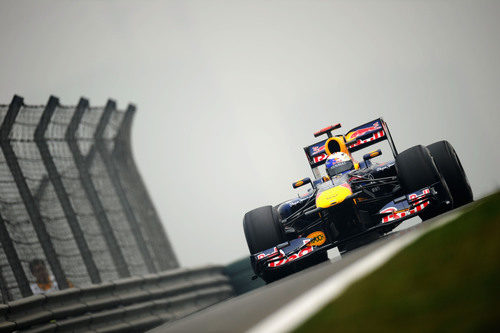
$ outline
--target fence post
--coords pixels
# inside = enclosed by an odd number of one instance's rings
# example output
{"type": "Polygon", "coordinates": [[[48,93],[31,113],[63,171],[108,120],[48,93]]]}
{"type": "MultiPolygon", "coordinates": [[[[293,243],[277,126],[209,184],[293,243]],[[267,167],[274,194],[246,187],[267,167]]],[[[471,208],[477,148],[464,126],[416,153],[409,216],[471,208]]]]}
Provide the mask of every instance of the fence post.
{"type": "Polygon", "coordinates": [[[123,209],[131,230],[131,231],[136,242],[140,253],[150,274],[156,272],[153,259],[150,254],[143,236],[143,234],[136,217],[129,203],[124,189],[118,176],[118,171],[109,153],[104,140],[103,135],[107,125],[113,112],[116,112],[116,104],[113,100],[108,100],[94,135],[95,141],[95,145],[101,157],[116,194],[123,209]]]}
{"type": "Polygon", "coordinates": [[[76,133],[83,116],[89,105],[88,100],[81,98],[65,134],[65,138],[71,151],[73,158],[81,179],[82,186],[90,203],[100,227],[114,263],[119,277],[129,277],[130,273],[126,262],[122,252],[119,246],[116,238],[103,206],[98,196],[89,171],[90,163],[95,153],[95,144],[91,149],[86,159],[83,155],[78,145],[76,133]]]}
{"type": "Polygon", "coordinates": [[[48,174],[48,177],[53,186],[75,240],[92,283],[96,284],[101,282],[100,274],[95,263],[91,252],[86,241],[75,212],[56,166],[51,155],[49,147],[45,138],[45,133],[51,120],[56,108],[59,104],[59,99],[51,95],[49,100],[38,124],[34,135],[34,139],[38,148],[48,174]]]}
{"type": "MultiPolygon", "coordinates": [[[[27,278],[24,270],[19,259],[17,252],[14,246],[7,229],[5,225],[5,221],[0,214],[0,241],[8,262],[14,275],[16,281],[19,289],[22,296],[25,297],[32,295],[32,292],[27,278]]],[[[7,290],[7,287],[2,280],[2,284],[3,284],[7,290]]]]}
{"type": "Polygon", "coordinates": [[[1,299],[1,303],[7,303],[8,301],[12,301],[12,295],[11,295],[6,282],[3,276],[3,272],[0,266],[0,289],[1,299]]]}
{"type": "Polygon", "coordinates": [[[18,96],[14,96],[12,102],[9,106],[7,113],[0,128],[0,145],[4,155],[5,159],[14,179],[26,209],[45,255],[45,257],[51,268],[60,289],[68,288],[68,283],[48,233],[46,229],[37,206],[28,186],[14,151],[10,143],[9,134],[13,127],[16,118],[23,104],[23,99],[18,96]]]}
{"type": "Polygon", "coordinates": [[[131,183],[133,178],[133,187],[137,192],[135,200],[140,200],[144,205],[147,212],[146,216],[141,216],[141,222],[147,225],[148,238],[152,241],[152,248],[155,258],[159,264],[160,270],[166,270],[178,267],[178,262],[176,256],[151,199],[133,158],[133,153],[131,147],[131,128],[136,109],[134,105],[130,104],[127,108],[115,139],[112,155],[116,163],[115,165],[119,166],[120,178],[126,183],[131,183]]]}

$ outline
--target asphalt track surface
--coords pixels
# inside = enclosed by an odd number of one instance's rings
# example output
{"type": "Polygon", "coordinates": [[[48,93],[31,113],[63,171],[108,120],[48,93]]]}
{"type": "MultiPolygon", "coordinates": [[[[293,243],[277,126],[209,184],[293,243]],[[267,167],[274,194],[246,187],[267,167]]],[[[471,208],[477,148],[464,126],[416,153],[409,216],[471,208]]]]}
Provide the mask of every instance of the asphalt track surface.
{"type": "Polygon", "coordinates": [[[407,221],[392,232],[372,243],[344,255],[340,258],[337,251],[329,251],[329,261],[294,274],[288,277],[250,292],[215,305],[174,322],[165,324],[150,331],[155,333],[166,332],[245,332],[286,304],[317,285],[323,281],[371,252],[403,234],[407,233],[433,222],[441,218],[438,217],[421,224],[418,219],[412,219],[407,221]]]}

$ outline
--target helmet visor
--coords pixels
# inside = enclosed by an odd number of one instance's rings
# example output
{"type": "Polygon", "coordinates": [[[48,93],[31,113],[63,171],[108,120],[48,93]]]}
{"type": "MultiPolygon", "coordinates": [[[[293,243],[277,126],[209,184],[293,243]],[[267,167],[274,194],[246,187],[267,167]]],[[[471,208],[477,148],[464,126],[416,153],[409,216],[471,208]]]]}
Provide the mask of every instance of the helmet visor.
{"type": "Polygon", "coordinates": [[[345,162],[341,162],[337,163],[326,169],[328,176],[331,177],[345,172],[353,169],[354,165],[352,161],[343,161],[345,162]]]}

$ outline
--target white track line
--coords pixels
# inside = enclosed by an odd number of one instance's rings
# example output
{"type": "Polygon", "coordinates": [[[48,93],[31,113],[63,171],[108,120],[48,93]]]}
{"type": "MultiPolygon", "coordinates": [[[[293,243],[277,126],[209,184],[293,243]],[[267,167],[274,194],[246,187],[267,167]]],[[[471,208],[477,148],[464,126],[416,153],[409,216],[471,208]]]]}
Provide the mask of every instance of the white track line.
{"type": "Polygon", "coordinates": [[[454,212],[431,224],[428,224],[426,228],[417,229],[397,238],[347,267],[329,278],[309,291],[303,294],[257,324],[247,332],[252,333],[288,332],[297,327],[331,301],[341,295],[342,292],[354,282],[369,274],[384,264],[401,250],[428,232],[453,220],[463,212],[454,212]]]}

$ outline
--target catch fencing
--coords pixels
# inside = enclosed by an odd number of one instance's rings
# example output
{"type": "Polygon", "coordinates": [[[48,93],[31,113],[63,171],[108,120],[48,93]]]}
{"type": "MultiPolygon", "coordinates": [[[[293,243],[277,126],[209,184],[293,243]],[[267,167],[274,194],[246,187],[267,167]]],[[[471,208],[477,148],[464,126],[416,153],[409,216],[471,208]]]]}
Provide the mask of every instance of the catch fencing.
{"type": "Polygon", "coordinates": [[[132,121],[136,110],[132,104],[124,110],[117,110],[115,101],[109,100],[104,107],[91,107],[87,99],[81,98],[76,107],[60,105],[58,98],[51,96],[46,105],[25,105],[21,97],[15,95],[10,105],[0,105],[0,294],[4,303],[32,295],[31,285],[36,283],[29,264],[35,259],[42,259],[61,290],[73,286],[81,288],[95,284],[177,268],[177,260],[132,157],[130,138],[132,121]]]}

